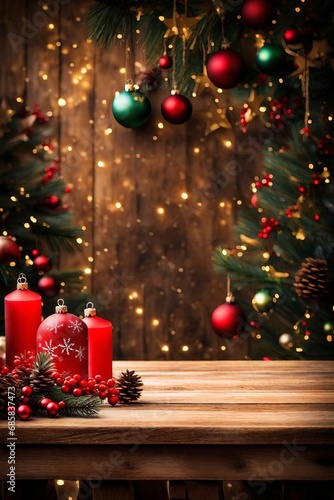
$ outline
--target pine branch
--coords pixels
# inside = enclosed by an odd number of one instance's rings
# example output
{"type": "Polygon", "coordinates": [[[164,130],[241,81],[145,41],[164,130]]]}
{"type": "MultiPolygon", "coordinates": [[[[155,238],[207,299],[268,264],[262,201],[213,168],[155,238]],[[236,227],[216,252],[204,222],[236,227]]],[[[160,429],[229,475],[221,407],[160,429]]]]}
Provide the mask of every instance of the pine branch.
{"type": "Polygon", "coordinates": [[[97,417],[102,406],[101,401],[98,395],[92,395],[76,397],[68,394],[64,394],[58,386],[54,386],[54,387],[50,389],[49,394],[51,399],[56,402],[63,401],[67,404],[65,407],[59,411],[59,415],[66,416],[81,417],[86,418],[97,417]]]}

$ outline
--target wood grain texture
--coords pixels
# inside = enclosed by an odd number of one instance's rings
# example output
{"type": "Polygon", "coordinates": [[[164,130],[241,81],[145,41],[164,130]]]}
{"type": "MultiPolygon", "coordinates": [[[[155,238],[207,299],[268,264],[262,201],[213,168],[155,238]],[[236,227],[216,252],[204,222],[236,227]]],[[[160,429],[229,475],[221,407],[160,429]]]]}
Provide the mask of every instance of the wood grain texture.
{"type": "Polygon", "coordinates": [[[127,367],[134,369],[143,376],[144,386],[143,396],[138,404],[112,408],[108,405],[104,405],[98,418],[78,420],[74,418],[58,419],[37,419],[17,425],[17,435],[20,443],[81,444],[84,435],[86,444],[183,444],[281,444],[284,440],[306,444],[334,444],[333,414],[334,410],[334,392],[333,388],[334,362],[261,362],[253,361],[245,362],[231,361],[209,362],[136,362],[115,362],[115,373],[127,367]]]}
{"type": "MultiPolygon", "coordinates": [[[[61,477],[65,479],[170,480],[248,480],[253,488],[265,479],[288,480],[310,479],[329,480],[334,476],[334,457],[333,390],[328,382],[333,380],[334,362],[244,362],[234,361],[200,362],[115,362],[115,372],[129,366],[141,373],[144,383],[143,403],[112,408],[103,406],[100,417],[93,419],[36,419],[26,422],[17,422],[16,470],[17,478],[45,479],[61,477]],[[207,391],[210,381],[214,381],[214,389],[207,391]]],[[[0,471],[6,471],[6,453],[2,453],[0,460],[0,471]]],[[[5,443],[5,428],[1,434],[1,442],[5,443]]]]}
{"type": "MultiPolygon", "coordinates": [[[[44,479],[59,478],[72,480],[82,478],[96,481],[109,480],[209,480],[213,481],[226,480],[246,480],[259,489],[264,480],[302,480],[314,478],[318,480],[332,480],[334,472],[334,446],[298,445],[213,445],[190,445],[143,445],[136,447],[132,446],[106,445],[93,446],[81,445],[62,446],[22,445],[16,447],[16,479],[44,479]]],[[[0,461],[0,478],[4,480],[7,462],[3,452],[0,461]]]]}

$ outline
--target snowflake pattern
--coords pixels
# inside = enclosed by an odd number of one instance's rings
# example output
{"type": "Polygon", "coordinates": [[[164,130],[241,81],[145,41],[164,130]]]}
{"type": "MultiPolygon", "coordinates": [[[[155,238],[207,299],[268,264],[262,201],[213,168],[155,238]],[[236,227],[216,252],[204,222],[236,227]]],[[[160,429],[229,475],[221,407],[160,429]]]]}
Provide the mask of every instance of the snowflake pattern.
{"type": "Polygon", "coordinates": [[[64,327],[64,324],[62,323],[56,323],[56,322],[47,327],[47,330],[50,331],[56,335],[58,335],[60,329],[64,327]]]}
{"type": "Polygon", "coordinates": [[[73,320],[69,321],[68,329],[73,330],[73,332],[75,332],[80,333],[83,329],[82,323],[81,320],[79,320],[71,321],[73,320]]]}
{"type": "Polygon", "coordinates": [[[53,344],[53,340],[51,339],[47,342],[46,340],[45,342],[45,346],[41,348],[44,350],[52,357],[56,357],[55,351],[57,350],[59,346],[54,346],[53,344]]]}
{"type": "Polygon", "coordinates": [[[84,350],[85,352],[85,347],[81,346],[80,345],[78,349],[75,349],[76,354],[75,358],[79,358],[80,362],[81,361],[84,359],[85,355],[84,350]]]}
{"type": "Polygon", "coordinates": [[[76,344],[72,343],[71,344],[71,340],[72,339],[68,338],[69,339],[63,338],[63,344],[59,344],[58,347],[62,349],[61,353],[67,353],[65,354],[70,355],[70,352],[73,351],[74,351],[73,346],[76,344]]]}

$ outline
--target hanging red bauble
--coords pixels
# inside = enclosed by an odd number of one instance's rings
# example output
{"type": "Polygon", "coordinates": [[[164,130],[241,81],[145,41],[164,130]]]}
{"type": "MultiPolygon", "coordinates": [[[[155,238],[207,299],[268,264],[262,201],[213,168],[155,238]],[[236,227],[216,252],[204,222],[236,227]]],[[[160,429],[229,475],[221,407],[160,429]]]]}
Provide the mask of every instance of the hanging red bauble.
{"type": "Polygon", "coordinates": [[[33,266],[35,270],[40,271],[46,272],[50,271],[52,266],[51,261],[48,257],[43,255],[39,255],[39,256],[35,258],[33,262],[33,266]]]}
{"type": "Polygon", "coordinates": [[[184,123],[189,120],[192,114],[192,105],[189,99],[182,95],[176,93],[176,94],[171,95],[164,100],[161,105],[161,112],[165,120],[170,123],[175,124],[180,124],[184,123]]]}
{"type": "Polygon", "coordinates": [[[251,197],[251,205],[255,208],[259,207],[258,206],[258,197],[257,193],[254,193],[251,197]]]}
{"type": "Polygon", "coordinates": [[[11,238],[4,236],[0,236],[0,264],[9,264],[12,262],[17,263],[21,257],[21,253],[19,247],[15,241],[11,238]]]}
{"type": "Polygon", "coordinates": [[[36,249],[33,249],[31,252],[31,257],[34,258],[38,257],[40,255],[40,251],[36,249]]]}
{"type": "Polygon", "coordinates": [[[209,58],[207,65],[207,75],[212,83],[219,88],[226,89],[232,88],[239,84],[243,76],[245,68],[245,64],[241,54],[230,48],[225,48],[218,51],[209,58]]]}
{"type": "Polygon", "coordinates": [[[56,313],[46,318],[39,326],[37,332],[37,352],[45,352],[49,354],[54,362],[59,373],[67,372],[81,374],[82,378],[86,379],[88,374],[88,361],[87,357],[88,349],[88,330],[86,324],[78,317],[68,312],[63,300],[59,298],[56,313]]]}
{"type": "Polygon", "coordinates": [[[240,13],[243,20],[249,27],[256,29],[263,29],[268,27],[271,23],[275,16],[276,10],[271,0],[244,0],[240,13]]]}
{"type": "Polygon", "coordinates": [[[25,404],[22,404],[18,406],[17,410],[17,414],[21,420],[28,420],[31,415],[31,407],[25,404]]]}
{"type": "Polygon", "coordinates": [[[213,312],[211,318],[211,324],[213,329],[218,336],[225,338],[238,337],[244,330],[246,319],[244,314],[240,307],[236,305],[233,301],[219,305],[213,312]]]}
{"type": "Polygon", "coordinates": [[[46,207],[51,209],[55,209],[60,205],[61,201],[59,197],[55,195],[49,195],[51,196],[47,196],[44,200],[44,203],[46,207]]]}
{"type": "Polygon", "coordinates": [[[45,297],[54,297],[59,293],[60,287],[60,286],[56,279],[50,276],[43,276],[38,282],[37,286],[40,293],[45,297]]]}
{"type": "Polygon", "coordinates": [[[288,44],[295,45],[301,43],[302,39],[302,35],[299,29],[295,28],[289,28],[285,30],[283,35],[284,41],[288,44]]]}
{"type": "Polygon", "coordinates": [[[160,59],[158,65],[159,63],[159,67],[163,69],[168,69],[172,67],[173,63],[173,61],[171,57],[166,54],[164,54],[160,59]]]}

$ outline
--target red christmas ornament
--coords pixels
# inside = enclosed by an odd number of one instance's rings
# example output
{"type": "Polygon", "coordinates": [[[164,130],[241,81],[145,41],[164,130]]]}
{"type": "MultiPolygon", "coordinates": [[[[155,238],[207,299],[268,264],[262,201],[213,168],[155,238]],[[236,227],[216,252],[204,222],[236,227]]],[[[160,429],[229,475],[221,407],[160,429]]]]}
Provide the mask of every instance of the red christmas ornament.
{"type": "Polygon", "coordinates": [[[160,59],[158,64],[161,69],[168,69],[172,67],[173,63],[173,61],[171,57],[166,54],[164,54],[160,59]]]}
{"type": "Polygon", "coordinates": [[[48,414],[48,415],[53,416],[57,415],[57,414],[59,410],[59,406],[56,402],[52,402],[52,401],[46,405],[46,410],[48,414]]]}
{"type": "Polygon", "coordinates": [[[286,43],[287,44],[295,45],[301,43],[302,39],[302,35],[299,29],[295,28],[289,28],[285,30],[283,36],[284,40],[286,43]]]}
{"type": "Polygon", "coordinates": [[[256,29],[263,29],[270,26],[271,22],[275,16],[276,11],[272,1],[268,0],[244,0],[240,13],[243,20],[249,27],[256,29]]]}
{"type": "MultiPolygon", "coordinates": [[[[80,373],[83,378],[87,378],[88,370],[88,361],[87,357],[88,349],[88,333],[86,324],[81,319],[74,315],[67,312],[67,308],[64,304],[63,300],[59,299],[56,308],[56,313],[46,318],[40,325],[37,331],[37,352],[47,352],[52,358],[56,366],[58,372],[80,373]]],[[[74,386],[77,382],[74,378],[74,386]]],[[[65,388],[68,385],[64,384],[65,388]]]]}
{"type": "Polygon", "coordinates": [[[213,312],[211,318],[211,324],[213,329],[218,336],[225,338],[237,338],[243,332],[246,320],[245,316],[243,312],[240,307],[235,304],[231,299],[227,298],[227,302],[218,306],[213,312]],[[232,302],[228,302],[229,299],[232,302]]]}
{"type": "Polygon", "coordinates": [[[12,262],[17,263],[21,257],[21,253],[19,247],[15,241],[11,238],[4,236],[0,236],[0,264],[9,264],[12,262]]]}
{"type": "Polygon", "coordinates": [[[43,276],[38,282],[37,286],[40,293],[45,297],[54,297],[59,294],[60,286],[56,279],[50,276],[43,276]]]}
{"type": "Polygon", "coordinates": [[[50,271],[50,270],[52,266],[51,261],[48,257],[43,255],[39,255],[39,256],[35,258],[33,262],[33,266],[35,270],[40,271],[46,272],[50,271]]]}
{"type": "Polygon", "coordinates": [[[60,205],[61,201],[59,197],[55,195],[50,195],[45,198],[44,201],[45,206],[50,209],[55,209],[60,205]]]}
{"type": "Polygon", "coordinates": [[[218,51],[211,56],[207,64],[207,74],[212,83],[219,88],[228,89],[235,87],[242,79],[245,68],[245,64],[241,54],[230,48],[225,48],[218,51]]]}
{"type": "Polygon", "coordinates": [[[162,115],[167,122],[174,124],[180,124],[184,123],[189,120],[192,114],[192,105],[189,99],[181,94],[175,94],[171,95],[164,100],[161,105],[161,111],[162,115]]]}
{"type": "Polygon", "coordinates": [[[40,255],[40,251],[36,249],[33,249],[31,252],[31,257],[34,258],[38,257],[40,255]]]}
{"type": "Polygon", "coordinates": [[[255,208],[259,207],[258,206],[258,196],[255,192],[251,197],[251,205],[255,208]]]}
{"type": "Polygon", "coordinates": [[[25,404],[21,404],[17,409],[17,414],[21,420],[28,420],[31,415],[31,407],[25,404]]]}

